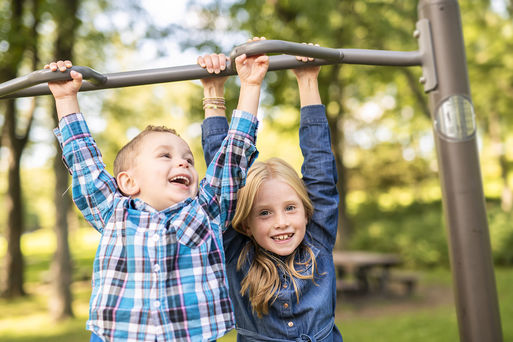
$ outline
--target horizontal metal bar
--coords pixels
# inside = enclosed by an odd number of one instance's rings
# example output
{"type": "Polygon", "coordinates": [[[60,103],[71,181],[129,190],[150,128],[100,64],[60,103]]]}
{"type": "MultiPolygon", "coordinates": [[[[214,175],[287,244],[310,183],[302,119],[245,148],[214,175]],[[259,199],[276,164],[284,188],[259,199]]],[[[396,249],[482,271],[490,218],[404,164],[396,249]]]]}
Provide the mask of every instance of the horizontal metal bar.
{"type": "Polygon", "coordinates": [[[231,67],[235,65],[235,58],[243,54],[250,56],[271,53],[281,53],[289,55],[310,57],[338,62],[342,62],[343,56],[341,50],[313,45],[292,42],[279,40],[262,40],[258,41],[251,41],[235,47],[230,54],[231,67]]]}
{"type": "MultiPolygon", "coordinates": [[[[84,80],[80,91],[88,91],[133,86],[200,79],[210,77],[217,77],[234,75],[237,73],[229,67],[224,71],[219,74],[211,74],[207,71],[196,64],[189,65],[132,71],[103,74],[108,79],[102,84],[94,84],[84,80]]],[[[337,49],[343,57],[343,61],[338,61],[319,59],[307,63],[310,65],[327,65],[343,63],[348,64],[374,65],[381,66],[418,66],[422,65],[422,57],[419,51],[407,51],[403,52],[397,51],[354,49],[337,49]]],[[[305,66],[305,63],[297,60],[295,56],[285,55],[270,56],[269,71],[300,68],[305,66]]],[[[46,95],[51,94],[47,84],[40,84],[5,95],[1,94],[0,99],[46,95]]],[[[52,74],[59,74],[55,72],[52,74]]]]}

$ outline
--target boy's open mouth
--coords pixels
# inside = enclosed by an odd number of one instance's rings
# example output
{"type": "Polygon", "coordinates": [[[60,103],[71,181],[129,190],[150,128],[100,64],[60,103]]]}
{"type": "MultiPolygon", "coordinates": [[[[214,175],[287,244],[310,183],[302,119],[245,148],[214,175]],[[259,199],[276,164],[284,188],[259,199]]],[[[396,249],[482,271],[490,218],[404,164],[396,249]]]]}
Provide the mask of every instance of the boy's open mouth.
{"type": "Polygon", "coordinates": [[[273,240],[280,241],[286,240],[291,238],[294,234],[295,233],[287,233],[289,234],[284,234],[276,235],[271,237],[273,240]]]}
{"type": "Polygon", "coordinates": [[[169,179],[169,182],[174,183],[176,183],[188,186],[190,183],[190,182],[189,178],[179,175],[181,176],[176,176],[169,179]]]}

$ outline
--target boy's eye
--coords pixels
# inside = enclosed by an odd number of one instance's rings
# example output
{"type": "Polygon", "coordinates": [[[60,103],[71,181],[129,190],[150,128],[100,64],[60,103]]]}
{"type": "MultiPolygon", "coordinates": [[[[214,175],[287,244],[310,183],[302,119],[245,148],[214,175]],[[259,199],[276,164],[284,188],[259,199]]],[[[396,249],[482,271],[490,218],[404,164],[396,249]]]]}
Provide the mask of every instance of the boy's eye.
{"type": "Polygon", "coordinates": [[[289,205],[285,208],[287,212],[288,211],[292,211],[297,208],[296,207],[295,205],[294,205],[289,205]]]}
{"type": "Polygon", "coordinates": [[[159,156],[162,157],[167,158],[171,158],[171,157],[170,153],[163,153],[159,156]]]}
{"type": "Polygon", "coordinates": [[[190,165],[194,165],[194,159],[190,158],[188,158],[187,161],[190,165]]]}

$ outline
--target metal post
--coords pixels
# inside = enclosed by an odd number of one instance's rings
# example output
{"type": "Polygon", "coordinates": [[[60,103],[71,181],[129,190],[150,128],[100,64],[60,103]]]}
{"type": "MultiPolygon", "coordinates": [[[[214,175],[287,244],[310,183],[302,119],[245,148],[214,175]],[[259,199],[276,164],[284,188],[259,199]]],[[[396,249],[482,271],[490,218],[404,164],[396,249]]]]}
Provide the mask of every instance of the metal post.
{"type": "Polygon", "coordinates": [[[502,341],[502,335],[500,317],[483,189],[476,139],[475,119],[469,86],[459,7],[457,0],[420,0],[418,7],[419,19],[429,21],[432,32],[432,39],[438,84],[429,94],[440,173],[454,287],[454,291],[461,341],[490,342],[502,341]]]}

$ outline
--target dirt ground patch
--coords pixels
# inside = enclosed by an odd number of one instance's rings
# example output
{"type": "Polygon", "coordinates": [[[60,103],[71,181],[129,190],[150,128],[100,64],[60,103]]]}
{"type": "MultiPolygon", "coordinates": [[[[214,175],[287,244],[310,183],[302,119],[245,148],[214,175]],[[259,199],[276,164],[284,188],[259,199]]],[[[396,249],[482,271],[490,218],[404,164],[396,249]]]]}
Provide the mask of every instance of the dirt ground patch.
{"type": "Polygon", "coordinates": [[[449,306],[454,305],[454,298],[451,286],[436,284],[418,284],[411,295],[405,295],[401,288],[390,288],[384,293],[359,294],[357,293],[341,293],[337,299],[337,303],[336,318],[344,320],[355,318],[367,318],[390,315],[423,309],[427,309],[442,306],[449,306]]]}

